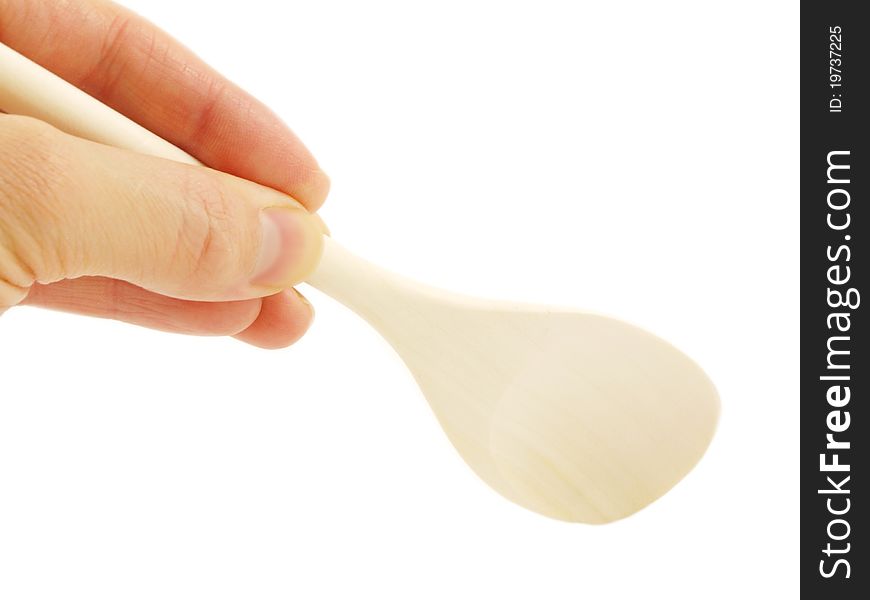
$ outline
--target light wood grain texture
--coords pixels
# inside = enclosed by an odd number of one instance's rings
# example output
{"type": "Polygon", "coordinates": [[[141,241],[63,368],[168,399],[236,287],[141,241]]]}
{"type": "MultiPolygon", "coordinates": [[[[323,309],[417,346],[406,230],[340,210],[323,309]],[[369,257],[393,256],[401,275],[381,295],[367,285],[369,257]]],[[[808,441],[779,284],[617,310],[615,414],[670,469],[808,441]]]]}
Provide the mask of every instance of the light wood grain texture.
{"type": "MultiPolygon", "coordinates": [[[[508,499],[547,516],[574,522],[605,523],[628,516],[661,496],[691,470],[704,453],[714,433],[719,413],[719,400],[711,381],[695,363],[668,343],[643,330],[613,318],[580,311],[479,300],[431,288],[387,272],[352,254],[327,237],[321,263],[308,282],[362,316],[389,341],[411,370],[443,428],[463,458],[482,479],[508,499]]],[[[0,44],[0,110],[37,117],[73,134],[99,142],[183,162],[200,164],[192,157],[6,47],[0,44]]]]}

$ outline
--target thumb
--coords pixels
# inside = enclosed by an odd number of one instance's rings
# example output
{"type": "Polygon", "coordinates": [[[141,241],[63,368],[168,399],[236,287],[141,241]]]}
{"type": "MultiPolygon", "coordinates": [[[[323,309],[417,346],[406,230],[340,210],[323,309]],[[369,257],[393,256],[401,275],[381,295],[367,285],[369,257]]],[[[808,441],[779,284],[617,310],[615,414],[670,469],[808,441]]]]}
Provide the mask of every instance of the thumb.
{"type": "Polygon", "coordinates": [[[160,294],[190,300],[222,301],[267,296],[302,281],[317,265],[322,247],[321,231],[316,219],[292,198],[275,190],[203,167],[195,167],[124,151],[71,136],[35,119],[0,114],[0,308],[18,303],[33,283],[45,283],[87,275],[100,275],[124,280],[160,294]]]}

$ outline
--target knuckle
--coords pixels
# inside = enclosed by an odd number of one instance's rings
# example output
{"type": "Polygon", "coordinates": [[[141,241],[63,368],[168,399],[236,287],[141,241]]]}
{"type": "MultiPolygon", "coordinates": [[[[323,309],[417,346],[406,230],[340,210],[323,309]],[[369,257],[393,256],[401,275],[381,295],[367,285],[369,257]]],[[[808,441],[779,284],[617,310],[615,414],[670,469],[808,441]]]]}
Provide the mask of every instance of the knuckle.
{"type": "Polygon", "coordinates": [[[59,188],[63,185],[68,169],[67,159],[64,155],[64,143],[59,131],[53,127],[36,119],[15,116],[4,117],[0,124],[0,162],[4,166],[0,171],[0,194],[2,194],[2,206],[7,208],[14,207],[21,210],[40,209],[44,204],[53,205],[59,188]]]}
{"type": "Polygon", "coordinates": [[[58,130],[43,122],[33,118],[17,116],[5,116],[0,123],[0,158],[4,166],[0,174],[4,184],[1,190],[6,196],[26,194],[38,196],[40,191],[51,183],[55,176],[63,172],[58,166],[60,149],[62,145],[58,130]]]}
{"type": "Polygon", "coordinates": [[[178,232],[176,246],[176,255],[190,268],[190,275],[199,281],[219,281],[226,278],[226,274],[237,272],[241,263],[240,250],[242,243],[240,221],[243,217],[240,203],[216,179],[190,169],[183,182],[183,190],[186,206],[178,232]]]}
{"type": "Polygon", "coordinates": [[[98,96],[109,97],[116,93],[119,81],[141,77],[142,72],[140,58],[144,56],[147,61],[160,60],[161,50],[165,52],[166,44],[160,45],[157,31],[135,15],[127,13],[118,13],[108,25],[102,44],[90,70],[82,78],[79,85],[93,94],[98,96]],[[135,47],[135,52],[125,51],[135,47]]]}
{"type": "Polygon", "coordinates": [[[55,128],[37,119],[8,115],[0,119],[0,234],[6,252],[16,256],[20,269],[41,277],[44,272],[55,269],[49,266],[60,264],[58,244],[46,243],[45,237],[62,230],[63,210],[62,194],[68,183],[70,160],[62,134],[55,128]]]}

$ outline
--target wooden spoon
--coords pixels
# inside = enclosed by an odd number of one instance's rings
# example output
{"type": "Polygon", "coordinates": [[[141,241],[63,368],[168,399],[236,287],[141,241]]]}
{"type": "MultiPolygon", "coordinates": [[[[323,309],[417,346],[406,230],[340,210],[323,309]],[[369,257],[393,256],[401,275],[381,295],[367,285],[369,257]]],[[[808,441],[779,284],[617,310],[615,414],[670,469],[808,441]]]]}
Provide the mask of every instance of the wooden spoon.
{"type": "MultiPolygon", "coordinates": [[[[452,443],[475,472],[503,496],[523,506],[553,518],[584,523],[606,523],[630,515],[664,494],[698,462],[712,438],[719,415],[719,400],[711,381],[693,361],[662,339],[617,319],[581,311],[480,300],[434,289],[387,272],[358,258],[327,237],[321,262],[307,282],[341,302],[367,320],[396,349],[416,379],[452,443]]],[[[201,164],[186,153],[0,43],[0,110],[42,119],[74,135],[144,153],[193,164],[201,164]]]]}

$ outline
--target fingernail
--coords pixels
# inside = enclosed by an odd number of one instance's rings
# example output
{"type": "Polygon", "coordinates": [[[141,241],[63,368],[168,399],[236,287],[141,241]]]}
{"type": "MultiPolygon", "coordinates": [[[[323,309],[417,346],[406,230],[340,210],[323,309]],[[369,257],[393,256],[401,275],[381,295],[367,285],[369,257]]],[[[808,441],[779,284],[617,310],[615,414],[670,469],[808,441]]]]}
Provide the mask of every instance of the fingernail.
{"type": "Polygon", "coordinates": [[[295,288],[291,288],[291,290],[304,305],[309,308],[313,312],[314,311],[313,306],[307,298],[297,290],[295,288]]]}
{"type": "Polygon", "coordinates": [[[319,260],[322,248],[322,236],[317,223],[306,210],[294,207],[269,207],[260,212],[261,242],[258,259],[251,280],[251,284],[279,288],[287,288],[305,279],[315,268],[319,260]]]}
{"type": "Polygon", "coordinates": [[[331,236],[331,232],[326,224],[320,216],[316,213],[312,213],[312,218],[316,221],[319,228],[322,234],[327,236],[331,236]]]}
{"type": "Polygon", "coordinates": [[[315,311],[313,306],[308,299],[297,290],[295,288],[291,288],[291,290],[303,305],[309,310],[310,316],[309,323],[313,319],[315,315],[315,311]]]}

